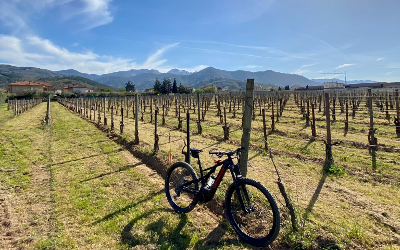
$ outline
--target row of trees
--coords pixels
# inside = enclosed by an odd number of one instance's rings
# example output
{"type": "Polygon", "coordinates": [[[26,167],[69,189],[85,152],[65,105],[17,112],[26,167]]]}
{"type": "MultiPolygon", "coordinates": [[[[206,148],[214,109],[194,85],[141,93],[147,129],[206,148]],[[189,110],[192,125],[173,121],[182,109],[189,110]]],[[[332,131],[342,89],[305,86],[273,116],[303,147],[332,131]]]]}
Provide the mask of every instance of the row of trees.
{"type": "Polygon", "coordinates": [[[191,93],[193,89],[185,87],[181,84],[180,84],[178,88],[177,83],[175,77],[174,80],[173,84],[171,84],[171,80],[166,78],[163,79],[163,83],[161,84],[159,80],[156,78],[154,86],[154,92],[158,94],[180,93],[191,93]]]}

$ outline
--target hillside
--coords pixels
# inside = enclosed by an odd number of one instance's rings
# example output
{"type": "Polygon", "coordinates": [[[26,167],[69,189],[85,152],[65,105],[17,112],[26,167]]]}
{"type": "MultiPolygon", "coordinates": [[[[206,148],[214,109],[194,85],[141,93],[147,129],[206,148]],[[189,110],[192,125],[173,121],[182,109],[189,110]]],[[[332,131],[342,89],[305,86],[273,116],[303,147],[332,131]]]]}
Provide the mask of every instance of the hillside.
{"type": "MultiPolygon", "coordinates": [[[[95,81],[97,81],[110,86],[123,87],[127,81],[133,82],[138,90],[144,90],[153,86],[155,79],[158,78],[161,82],[163,78],[176,78],[177,82],[190,87],[198,88],[204,86],[203,83],[212,84],[215,80],[222,87],[231,86],[232,81],[244,81],[247,79],[255,79],[256,82],[263,86],[269,86],[273,85],[282,87],[288,85],[292,86],[295,85],[305,86],[310,85],[308,86],[318,85],[318,83],[312,81],[302,76],[291,74],[287,74],[271,71],[272,70],[258,72],[242,71],[244,70],[236,71],[228,71],[216,69],[212,67],[208,67],[198,72],[193,73],[189,75],[179,75],[168,73],[162,73],[158,74],[150,73],[146,73],[128,77],[122,74],[110,76],[102,76],[95,81]]],[[[237,85],[236,88],[240,88],[237,85]]]]}
{"type": "Polygon", "coordinates": [[[52,88],[55,90],[62,90],[64,86],[70,85],[74,85],[85,86],[95,91],[99,91],[101,89],[112,89],[112,87],[83,77],[77,76],[53,76],[55,77],[45,78],[41,78],[37,79],[38,81],[51,82],[52,84],[52,88]]]}
{"type": "Polygon", "coordinates": [[[73,69],[57,71],[52,71],[29,67],[18,67],[7,65],[0,65],[0,87],[6,87],[7,82],[8,83],[24,80],[47,80],[53,82],[57,87],[65,84],[75,84],[84,85],[95,89],[106,88],[106,85],[116,88],[123,88],[129,80],[136,85],[137,90],[142,91],[152,87],[156,78],[161,81],[165,78],[176,79],[178,84],[182,83],[184,85],[195,88],[200,88],[207,85],[213,84],[222,88],[227,87],[231,89],[243,89],[243,83],[248,79],[255,79],[256,83],[264,87],[271,86],[279,86],[283,87],[287,85],[291,86],[295,85],[304,86],[320,85],[318,83],[310,80],[300,75],[275,72],[271,70],[255,72],[241,70],[233,71],[222,70],[211,67],[206,68],[198,72],[189,74],[189,72],[177,69],[171,70],[167,73],[161,73],[157,70],[141,69],[137,70],[135,69],[110,73],[101,75],[82,73],[73,69]]]}
{"type": "Polygon", "coordinates": [[[110,86],[94,81],[88,78],[82,77],[85,75],[89,77],[94,75],[83,74],[75,70],[67,70],[63,72],[67,75],[60,75],[54,72],[49,70],[36,68],[32,67],[19,67],[8,65],[4,65],[0,64],[0,88],[8,89],[7,84],[11,83],[25,80],[40,81],[51,82],[54,90],[61,89],[65,86],[70,85],[82,85],[95,90],[95,91],[102,88],[106,89],[110,89],[110,86]]]}

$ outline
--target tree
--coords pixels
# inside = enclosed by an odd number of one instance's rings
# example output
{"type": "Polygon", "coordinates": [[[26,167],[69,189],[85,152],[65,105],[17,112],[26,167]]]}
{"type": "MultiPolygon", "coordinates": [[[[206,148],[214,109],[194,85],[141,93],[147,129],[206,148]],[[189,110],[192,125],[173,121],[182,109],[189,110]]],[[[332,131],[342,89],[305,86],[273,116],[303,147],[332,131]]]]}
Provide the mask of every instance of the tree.
{"type": "Polygon", "coordinates": [[[171,93],[172,89],[171,80],[166,78],[164,78],[161,87],[160,93],[164,94],[168,94],[171,93]]]}
{"type": "Polygon", "coordinates": [[[211,86],[206,87],[203,89],[205,93],[217,93],[217,87],[215,85],[211,85],[211,86]]]}
{"type": "Polygon", "coordinates": [[[289,85],[286,85],[285,88],[285,90],[290,90],[290,89],[289,85]]]}
{"type": "Polygon", "coordinates": [[[180,86],[178,88],[178,93],[184,94],[188,94],[192,93],[192,89],[190,88],[188,88],[184,87],[180,82],[180,86]]]}
{"type": "Polygon", "coordinates": [[[131,81],[128,81],[126,84],[126,88],[125,86],[126,92],[134,92],[136,91],[135,86],[131,81]]]}
{"type": "Polygon", "coordinates": [[[156,78],[154,86],[154,92],[156,93],[160,93],[161,91],[161,85],[160,81],[156,78]]]}
{"type": "Polygon", "coordinates": [[[174,80],[172,88],[172,93],[178,93],[177,82],[176,84],[176,80],[174,77],[174,80]]]}
{"type": "Polygon", "coordinates": [[[280,86],[278,89],[278,91],[281,91],[282,90],[280,86]]]}

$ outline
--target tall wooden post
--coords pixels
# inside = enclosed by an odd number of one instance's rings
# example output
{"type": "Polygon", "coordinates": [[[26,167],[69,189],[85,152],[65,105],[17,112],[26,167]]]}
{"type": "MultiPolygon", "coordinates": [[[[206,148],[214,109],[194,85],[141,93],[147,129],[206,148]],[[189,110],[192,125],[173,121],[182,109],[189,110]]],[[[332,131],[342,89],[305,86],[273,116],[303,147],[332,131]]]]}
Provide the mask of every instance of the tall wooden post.
{"type": "Polygon", "coordinates": [[[190,114],[188,109],[186,116],[187,120],[187,131],[186,129],[187,137],[187,151],[185,156],[185,160],[189,165],[190,163],[190,114]]]}
{"type": "Polygon", "coordinates": [[[135,135],[134,144],[139,144],[139,140],[138,123],[139,110],[138,105],[139,100],[138,95],[137,93],[135,96],[135,135]]]}
{"type": "Polygon", "coordinates": [[[246,89],[245,102],[245,108],[243,116],[242,126],[243,128],[243,132],[241,142],[241,147],[244,148],[242,151],[240,159],[240,169],[241,173],[245,178],[247,175],[247,167],[249,151],[251,128],[252,117],[253,109],[252,111],[253,105],[254,82],[254,79],[247,79],[246,89]]]}
{"type": "Polygon", "coordinates": [[[312,112],[312,122],[311,126],[312,132],[312,137],[316,137],[316,131],[315,116],[315,110],[314,103],[311,104],[312,112]]]}
{"type": "Polygon", "coordinates": [[[123,111],[124,111],[123,105],[121,102],[121,114],[120,129],[120,133],[122,134],[124,130],[124,115],[123,111]]]}
{"type": "Polygon", "coordinates": [[[268,150],[267,135],[266,121],[265,114],[265,109],[262,109],[263,125],[264,140],[265,148],[266,153],[268,150]]]}
{"type": "Polygon", "coordinates": [[[375,136],[376,129],[374,129],[373,112],[373,106],[372,93],[371,89],[368,89],[368,101],[370,120],[370,127],[368,136],[369,146],[369,152],[372,157],[372,165],[373,169],[376,169],[376,159],[377,143],[377,139],[375,136]]]}
{"type": "Polygon", "coordinates": [[[396,117],[394,123],[395,121],[396,131],[397,137],[400,138],[400,117],[399,100],[399,92],[396,88],[395,92],[396,108],[396,117]]]}
{"type": "Polygon", "coordinates": [[[47,105],[46,120],[46,125],[49,125],[50,117],[50,95],[48,96],[47,105]]]}
{"type": "Polygon", "coordinates": [[[332,147],[331,139],[330,118],[330,106],[329,93],[325,93],[325,105],[326,125],[327,130],[326,143],[326,152],[325,167],[324,165],[325,170],[329,170],[332,164],[333,164],[332,147]]]}
{"type": "Polygon", "coordinates": [[[159,137],[157,131],[157,123],[158,109],[155,109],[155,113],[154,120],[155,125],[154,140],[155,140],[154,143],[154,155],[155,153],[156,155],[159,150],[159,146],[158,141],[159,143],[159,137]]]}
{"type": "Polygon", "coordinates": [[[198,128],[198,134],[200,134],[201,136],[202,132],[201,121],[200,104],[200,97],[198,92],[197,95],[197,100],[198,116],[197,126],[198,128]]]}

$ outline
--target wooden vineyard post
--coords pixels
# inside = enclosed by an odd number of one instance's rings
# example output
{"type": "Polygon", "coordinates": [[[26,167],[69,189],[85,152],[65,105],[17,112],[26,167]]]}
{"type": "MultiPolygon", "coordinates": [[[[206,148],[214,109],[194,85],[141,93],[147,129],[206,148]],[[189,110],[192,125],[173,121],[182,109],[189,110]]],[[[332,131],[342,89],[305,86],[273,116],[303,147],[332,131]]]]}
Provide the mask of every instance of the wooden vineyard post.
{"type": "Polygon", "coordinates": [[[224,136],[224,140],[229,140],[229,127],[227,126],[226,113],[226,107],[224,107],[224,124],[223,128],[224,136]]]}
{"type": "Polygon", "coordinates": [[[102,123],[101,122],[101,101],[99,100],[97,104],[98,110],[98,124],[102,123]]]}
{"type": "Polygon", "coordinates": [[[159,137],[157,131],[157,123],[158,109],[155,109],[155,113],[154,120],[155,125],[154,140],[154,154],[157,154],[159,150],[159,137]]]}
{"type": "Polygon", "coordinates": [[[48,96],[47,105],[46,120],[46,125],[49,125],[50,117],[50,95],[48,96]]]}
{"type": "Polygon", "coordinates": [[[331,133],[330,124],[330,106],[329,93],[325,93],[325,103],[326,123],[327,133],[325,145],[326,145],[326,156],[324,168],[325,170],[329,171],[329,170],[333,164],[334,163],[332,153],[331,133]]]}
{"type": "Polygon", "coordinates": [[[106,105],[107,101],[106,103],[106,97],[104,97],[103,103],[104,101],[103,114],[104,124],[106,127],[107,123],[106,110],[106,105]]]}
{"type": "Polygon", "coordinates": [[[122,103],[121,105],[121,114],[120,129],[120,133],[122,134],[124,130],[124,112],[123,114],[124,109],[122,103]]]}
{"type": "Polygon", "coordinates": [[[276,122],[279,122],[279,94],[277,91],[276,96],[276,122]]]}
{"type": "Polygon", "coordinates": [[[165,106],[166,105],[162,104],[162,113],[163,111],[162,118],[162,126],[166,125],[165,124],[165,106]]]}
{"type": "Polygon", "coordinates": [[[111,109],[111,126],[110,130],[113,131],[114,131],[114,118],[113,120],[114,115],[113,110],[114,106],[112,104],[111,109]]]}
{"type": "Polygon", "coordinates": [[[349,118],[348,109],[348,101],[346,98],[345,105],[345,118],[346,116],[345,121],[345,134],[347,134],[348,130],[348,116],[349,118]]]}
{"type": "Polygon", "coordinates": [[[396,108],[396,117],[394,122],[396,127],[396,133],[398,138],[400,138],[400,117],[399,100],[399,92],[396,88],[395,92],[396,108]]]}
{"type": "Polygon", "coordinates": [[[139,140],[138,123],[138,116],[139,112],[138,103],[139,97],[138,99],[138,94],[136,94],[135,97],[135,136],[134,143],[135,145],[139,144],[139,140]]]}
{"type": "Polygon", "coordinates": [[[252,115],[253,100],[254,86],[254,79],[247,79],[245,99],[245,109],[243,115],[243,119],[242,123],[243,131],[241,142],[241,147],[244,148],[242,151],[239,164],[240,166],[240,171],[243,176],[246,177],[247,173],[247,168],[249,149],[251,129],[252,115]]]}
{"type": "Polygon", "coordinates": [[[189,165],[190,163],[190,114],[188,109],[186,116],[187,124],[187,128],[186,132],[187,136],[187,140],[186,144],[187,150],[185,157],[185,163],[186,161],[189,165]]]}
{"type": "Polygon", "coordinates": [[[150,123],[154,122],[153,121],[153,98],[151,98],[150,101],[150,123]]]}
{"type": "Polygon", "coordinates": [[[275,130],[275,126],[274,111],[274,104],[272,101],[271,109],[272,113],[271,115],[271,119],[272,123],[271,124],[271,129],[273,133],[275,130]]]}
{"type": "Polygon", "coordinates": [[[268,150],[267,135],[266,119],[265,116],[265,109],[262,109],[263,125],[264,141],[265,149],[266,153],[268,150]]]}
{"type": "Polygon", "coordinates": [[[180,130],[182,129],[182,125],[181,112],[181,108],[179,104],[178,115],[178,125],[177,129],[180,130]]]}
{"type": "Polygon", "coordinates": [[[312,114],[312,124],[311,122],[312,137],[314,137],[315,139],[316,135],[316,131],[315,116],[315,110],[314,103],[311,104],[312,114]]]}
{"type": "Polygon", "coordinates": [[[307,106],[306,121],[306,126],[309,126],[310,124],[310,113],[309,102],[310,102],[308,98],[307,100],[307,106]]]}
{"type": "Polygon", "coordinates": [[[197,95],[197,100],[198,116],[197,126],[198,128],[198,134],[202,135],[200,134],[202,134],[201,119],[200,104],[200,97],[198,92],[197,95]]]}
{"type": "Polygon", "coordinates": [[[370,89],[368,89],[368,103],[369,107],[370,123],[370,127],[368,135],[369,147],[369,152],[372,157],[372,165],[373,169],[376,169],[376,159],[377,143],[377,139],[375,136],[376,129],[374,129],[373,113],[373,109],[372,90],[370,89]]]}

